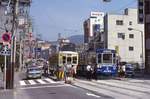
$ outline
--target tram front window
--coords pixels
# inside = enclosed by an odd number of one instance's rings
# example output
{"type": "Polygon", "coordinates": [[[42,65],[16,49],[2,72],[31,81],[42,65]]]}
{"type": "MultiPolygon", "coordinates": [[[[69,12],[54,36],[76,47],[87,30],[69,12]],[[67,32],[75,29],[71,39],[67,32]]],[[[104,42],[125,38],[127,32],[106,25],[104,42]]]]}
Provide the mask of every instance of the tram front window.
{"type": "Polygon", "coordinates": [[[66,62],[66,56],[63,56],[63,64],[67,63],[66,62]]]}
{"type": "Polygon", "coordinates": [[[71,57],[67,57],[67,64],[71,64],[71,57]]]}
{"type": "Polygon", "coordinates": [[[73,63],[76,64],[77,64],[77,57],[73,57],[73,63]]]}
{"type": "Polygon", "coordinates": [[[103,54],[103,63],[112,63],[112,54],[103,54]]]}

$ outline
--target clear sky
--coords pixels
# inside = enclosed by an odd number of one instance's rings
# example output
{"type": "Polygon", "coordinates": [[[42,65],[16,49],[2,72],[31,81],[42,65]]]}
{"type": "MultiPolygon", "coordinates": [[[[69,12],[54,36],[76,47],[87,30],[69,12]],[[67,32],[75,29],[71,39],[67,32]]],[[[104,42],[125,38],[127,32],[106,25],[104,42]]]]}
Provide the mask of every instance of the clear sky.
{"type": "Polygon", "coordinates": [[[73,35],[83,34],[83,23],[89,16],[91,11],[101,11],[115,13],[121,13],[124,9],[129,7],[132,8],[136,8],[137,6],[137,0],[111,0],[111,2],[107,3],[102,2],[102,0],[32,0],[30,14],[33,20],[34,30],[34,34],[42,34],[42,38],[50,41],[57,40],[58,36],[58,32],[59,34],[60,32],[63,37],[67,37],[73,35]]]}

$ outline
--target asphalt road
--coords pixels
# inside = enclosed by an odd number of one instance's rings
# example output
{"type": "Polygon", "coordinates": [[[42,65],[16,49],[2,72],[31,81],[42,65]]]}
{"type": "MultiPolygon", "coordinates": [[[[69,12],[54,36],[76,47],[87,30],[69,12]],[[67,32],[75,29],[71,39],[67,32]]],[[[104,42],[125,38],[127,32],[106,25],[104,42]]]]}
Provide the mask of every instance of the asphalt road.
{"type": "Polygon", "coordinates": [[[119,79],[111,79],[99,80],[95,81],[95,80],[90,81],[85,79],[75,79],[73,85],[65,84],[61,81],[53,81],[52,79],[43,77],[40,79],[25,79],[25,74],[23,73],[15,73],[15,89],[13,90],[9,90],[3,91],[5,90],[0,90],[0,99],[149,99],[150,95],[150,79],[148,78],[124,78],[117,80],[119,79]]]}
{"type": "Polygon", "coordinates": [[[15,73],[15,88],[12,90],[0,90],[0,99],[111,99],[113,98],[100,94],[99,94],[95,92],[80,88],[81,87],[77,87],[67,84],[63,84],[65,83],[60,81],[56,82],[54,81],[49,78],[46,78],[42,77],[42,79],[25,79],[25,73],[23,73],[19,72],[15,73]]]}
{"type": "Polygon", "coordinates": [[[4,91],[0,91],[0,99],[112,99],[112,98],[105,96],[101,96],[98,94],[76,87],[66,84],[62,84],[58,85],[58,84],[56,85],[39,86],[30,87],[32,86],[28,87],[24,87],[12,90],[8,91],[10,90],[4,91]]]}

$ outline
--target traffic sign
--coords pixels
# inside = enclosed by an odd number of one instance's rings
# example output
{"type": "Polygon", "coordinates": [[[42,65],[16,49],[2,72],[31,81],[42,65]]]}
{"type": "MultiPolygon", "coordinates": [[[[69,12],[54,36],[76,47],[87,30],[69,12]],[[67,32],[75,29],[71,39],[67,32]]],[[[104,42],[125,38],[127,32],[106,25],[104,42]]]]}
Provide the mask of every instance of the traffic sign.
{"type": "Polygon", "coordinates": [[[10,42],[11,38],[10,34],[6,32],[7,33],[2,34],[2,40],[5,42],[10,42]]]}
{"type": "Polygon", "coordinates": [[[10,56],[11,55],[11,51],[7,51],[5,52],[0,52],[0,55],[6,56],[10,56]]]}
{"type": "Polygon", "coordinates": [[[35,50],[34,48],[35,52],[41,52],[41,48],[35,48],[35,50]]]}
{"type": "Polygon", "coordinates": [[[1,52],[0,50],[0,55],[6,56],[10,56],[11,54],[11,50],[7,48],[9,47],[5,46],[1,52]]]}

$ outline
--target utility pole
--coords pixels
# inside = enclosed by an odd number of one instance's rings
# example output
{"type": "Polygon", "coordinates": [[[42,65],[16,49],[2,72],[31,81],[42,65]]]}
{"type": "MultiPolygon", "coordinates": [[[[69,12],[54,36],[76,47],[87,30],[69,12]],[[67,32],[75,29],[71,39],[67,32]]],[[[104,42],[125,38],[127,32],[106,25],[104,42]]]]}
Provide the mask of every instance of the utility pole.
{"type": "Polygon", "coordinates": [[[20,48],[19,59],[19,63],[20,65],[19,66],[21,70],[22,66],[22,34],[20,34],[20,48]]]}
{"type": "Polygon", "coordinates": [[[15,63],[16,51],[15,53],[16,49],[16,36],[15,38],[16,34],[17,25],[16,21],[18,20],[16,20],[18,15],[18,12],[19,0],[13,0],[13,13],[12,11],[13,15],[12,24],[11,34],[12,32],[11,47],[11,62],[7,69],[6,74],[6,89],[13,89],[14,87],[14,71],[15,63]]]}
{"type": "MultiPolygon", "coordinates": [[[[4,55],[4,89],[6,89],[6,70],[7,66],[6,68],[7,64],[7,57],[8,56],[4,55]]],[[[6,44],[4,47],[4,51],[6,52],[7,51],[6,44]]]]}

